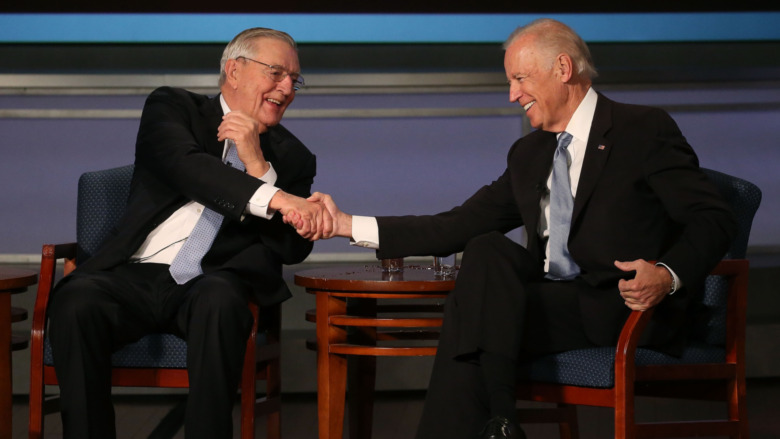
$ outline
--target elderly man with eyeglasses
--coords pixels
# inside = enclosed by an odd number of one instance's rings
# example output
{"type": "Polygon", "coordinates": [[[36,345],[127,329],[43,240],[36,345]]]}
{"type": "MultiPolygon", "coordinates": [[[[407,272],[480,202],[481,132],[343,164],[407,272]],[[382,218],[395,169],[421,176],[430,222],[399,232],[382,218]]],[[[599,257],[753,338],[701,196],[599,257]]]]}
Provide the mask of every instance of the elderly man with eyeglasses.
{"type": "Polygon", "coordinates": [[[221,63],[220,94],[213,98],[166,86],[156,90],[146,100],[137,137],[135,168],[126,210],[114,233],[93,256],[57,285],[49,311],[51,340],[61,389],[64,437],[115,439],[114,413],[110,398],[110,356],[113,351],[151,332],[172,332],[187,340],[190,387],[185,424],[186,438],[232,438],[232,411],[252,317],[246,304],[251,296],[261,305],[277,304],[291,295],[282,277],[282,265],[301,262],[312,250],[311,241],[328,232],[329,214],[318,205],[306,202],[315,173],[315,156],[279,123],[303,82],[294,40],[287,33],[256,27],[240,33],[225,48],[221,63]],[[300,235],[291,225],[306,231],[300,235]],[[210,227],[211,233],[200,232],[210,227]]]}

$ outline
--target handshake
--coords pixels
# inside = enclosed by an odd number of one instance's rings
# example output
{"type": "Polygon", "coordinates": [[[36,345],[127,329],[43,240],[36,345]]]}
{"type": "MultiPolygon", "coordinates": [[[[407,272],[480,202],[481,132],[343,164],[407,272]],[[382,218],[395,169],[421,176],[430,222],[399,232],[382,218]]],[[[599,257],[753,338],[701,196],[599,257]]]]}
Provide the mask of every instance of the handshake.
{"type": "MultiPolygon", "coordinates": [[[[279,201],[277,210],[283,215],[283,221],[295,228],[299,235],[311,241],[331,238],[335,236],[351,237],[352,216],[340,211],[330,195],[316,192],[306,199],[279,191],[272,201],[279,201]]],[[[273,203],[270,207],[274,208],[273,203]]]]}

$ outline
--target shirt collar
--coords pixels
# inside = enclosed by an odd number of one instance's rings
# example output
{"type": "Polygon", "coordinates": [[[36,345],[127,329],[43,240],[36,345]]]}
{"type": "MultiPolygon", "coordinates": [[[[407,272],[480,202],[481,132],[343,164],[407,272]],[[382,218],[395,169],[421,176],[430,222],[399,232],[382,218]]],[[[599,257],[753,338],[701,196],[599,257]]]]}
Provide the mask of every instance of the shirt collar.
{"type": "MultiPolygon", "coordinates": [[[[221,107],[223,111],[223,115],[225,115],[231,112],[231,111],[225,100],[223,95],[221,94],[219,95],[221,107]]],[[[223,152],[222,156],[222,160],[224,161],[229,149],[229,143],[227,139],[224,142],[223,152]]]]}
{"type": "Polygon", "coordinates": [[[231,112],[231,110],[225,100],[223,94],[221,94],[219,95],[221,107],[225,115],[231,112]]]}
{"type": "Polygon", "coordinates": [[[575,138],[583,142],[587,143],[592,122],[596,107],[598,96],[591,86],[569,121],[565,130],[575,138]]]}

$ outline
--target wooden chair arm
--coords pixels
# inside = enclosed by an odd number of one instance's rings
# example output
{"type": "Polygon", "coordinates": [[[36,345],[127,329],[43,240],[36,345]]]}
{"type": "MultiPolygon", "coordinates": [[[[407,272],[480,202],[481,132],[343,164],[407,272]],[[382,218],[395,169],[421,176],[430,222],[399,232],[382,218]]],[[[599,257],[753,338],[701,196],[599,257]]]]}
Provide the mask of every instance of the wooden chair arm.
{"type": "Polygon", "coordinates": [[[56,272],[57,259],[65,259],[65,273],[67,274],[75,268],[75,262],[77,250],[77,243],[66,243],[64,244],[47,244],[43,245],[37,294],[33,314],[31,336],[31,346],[33,361],[42,361],[42,352],[44,332],[46,321],[46,311],[51,291],[54,285],[56,272]],[[37,350],[42,350],[38,356],[37,350]]]}
{"type": "Polygon", "coordinates": [[[633,377],[625,376],[630,372],[632,375],[635,369],[634,365],[635,361],[635,353],[641,336],[651,319],[655,309],[653,308],[644,311],[632,311],[626,321],[620,334],[616,349],[615,362],[615,377],[624,376],[633,380],[633,377]]]}
{"type": "MultiPolygon", "coordinates": [[[[744,337],[748,265],[748,261],[743,259],[721,260],[709,274],[729,277],[729,307],[738,320],[734,321],[730,319],[727,337],[744,337]],[[739,335],[739,328],[743,329],[743,333],[739,335]]],[[[635,353],[641,336],[652,317],[654,307],[646,311],[632,311],[625,323],[619,337],[616,350],[615,363],[615,378],[624,377],[633,382],[633,376],[629,377],[628,373],[634,374],[635,353]]],[[[732,340],[727,340],[727,347],[736,345],[732,340]]],[[[726,353],[733,355],[737,353],[726,353]]]]}

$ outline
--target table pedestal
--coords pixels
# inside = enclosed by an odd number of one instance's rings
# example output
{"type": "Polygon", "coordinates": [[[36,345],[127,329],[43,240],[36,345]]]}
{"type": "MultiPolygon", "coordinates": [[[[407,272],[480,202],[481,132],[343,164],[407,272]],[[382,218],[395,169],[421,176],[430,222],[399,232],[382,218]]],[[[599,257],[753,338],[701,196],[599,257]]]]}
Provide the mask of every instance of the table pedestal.
{"type": "Polygon", "coordinates": [[[307,319],[316,323],[319,439],[342,439],[346,388],[349,380],[350,396],[350,438],[368,439],[371,435],[372,415],[376,365],[376,356],[426,356],[435,354],[439,328],[442,322],[441,314],[443,300],[448,292],[454,288],[455,277],[436,277],[430,267],[408,266],[400,273],[385,273],[378,265],[366,265],[307,270],[295,274],[295,283],[306,288],[308,293],[316,295],[316,310],[307,313],[307,319]]]}

